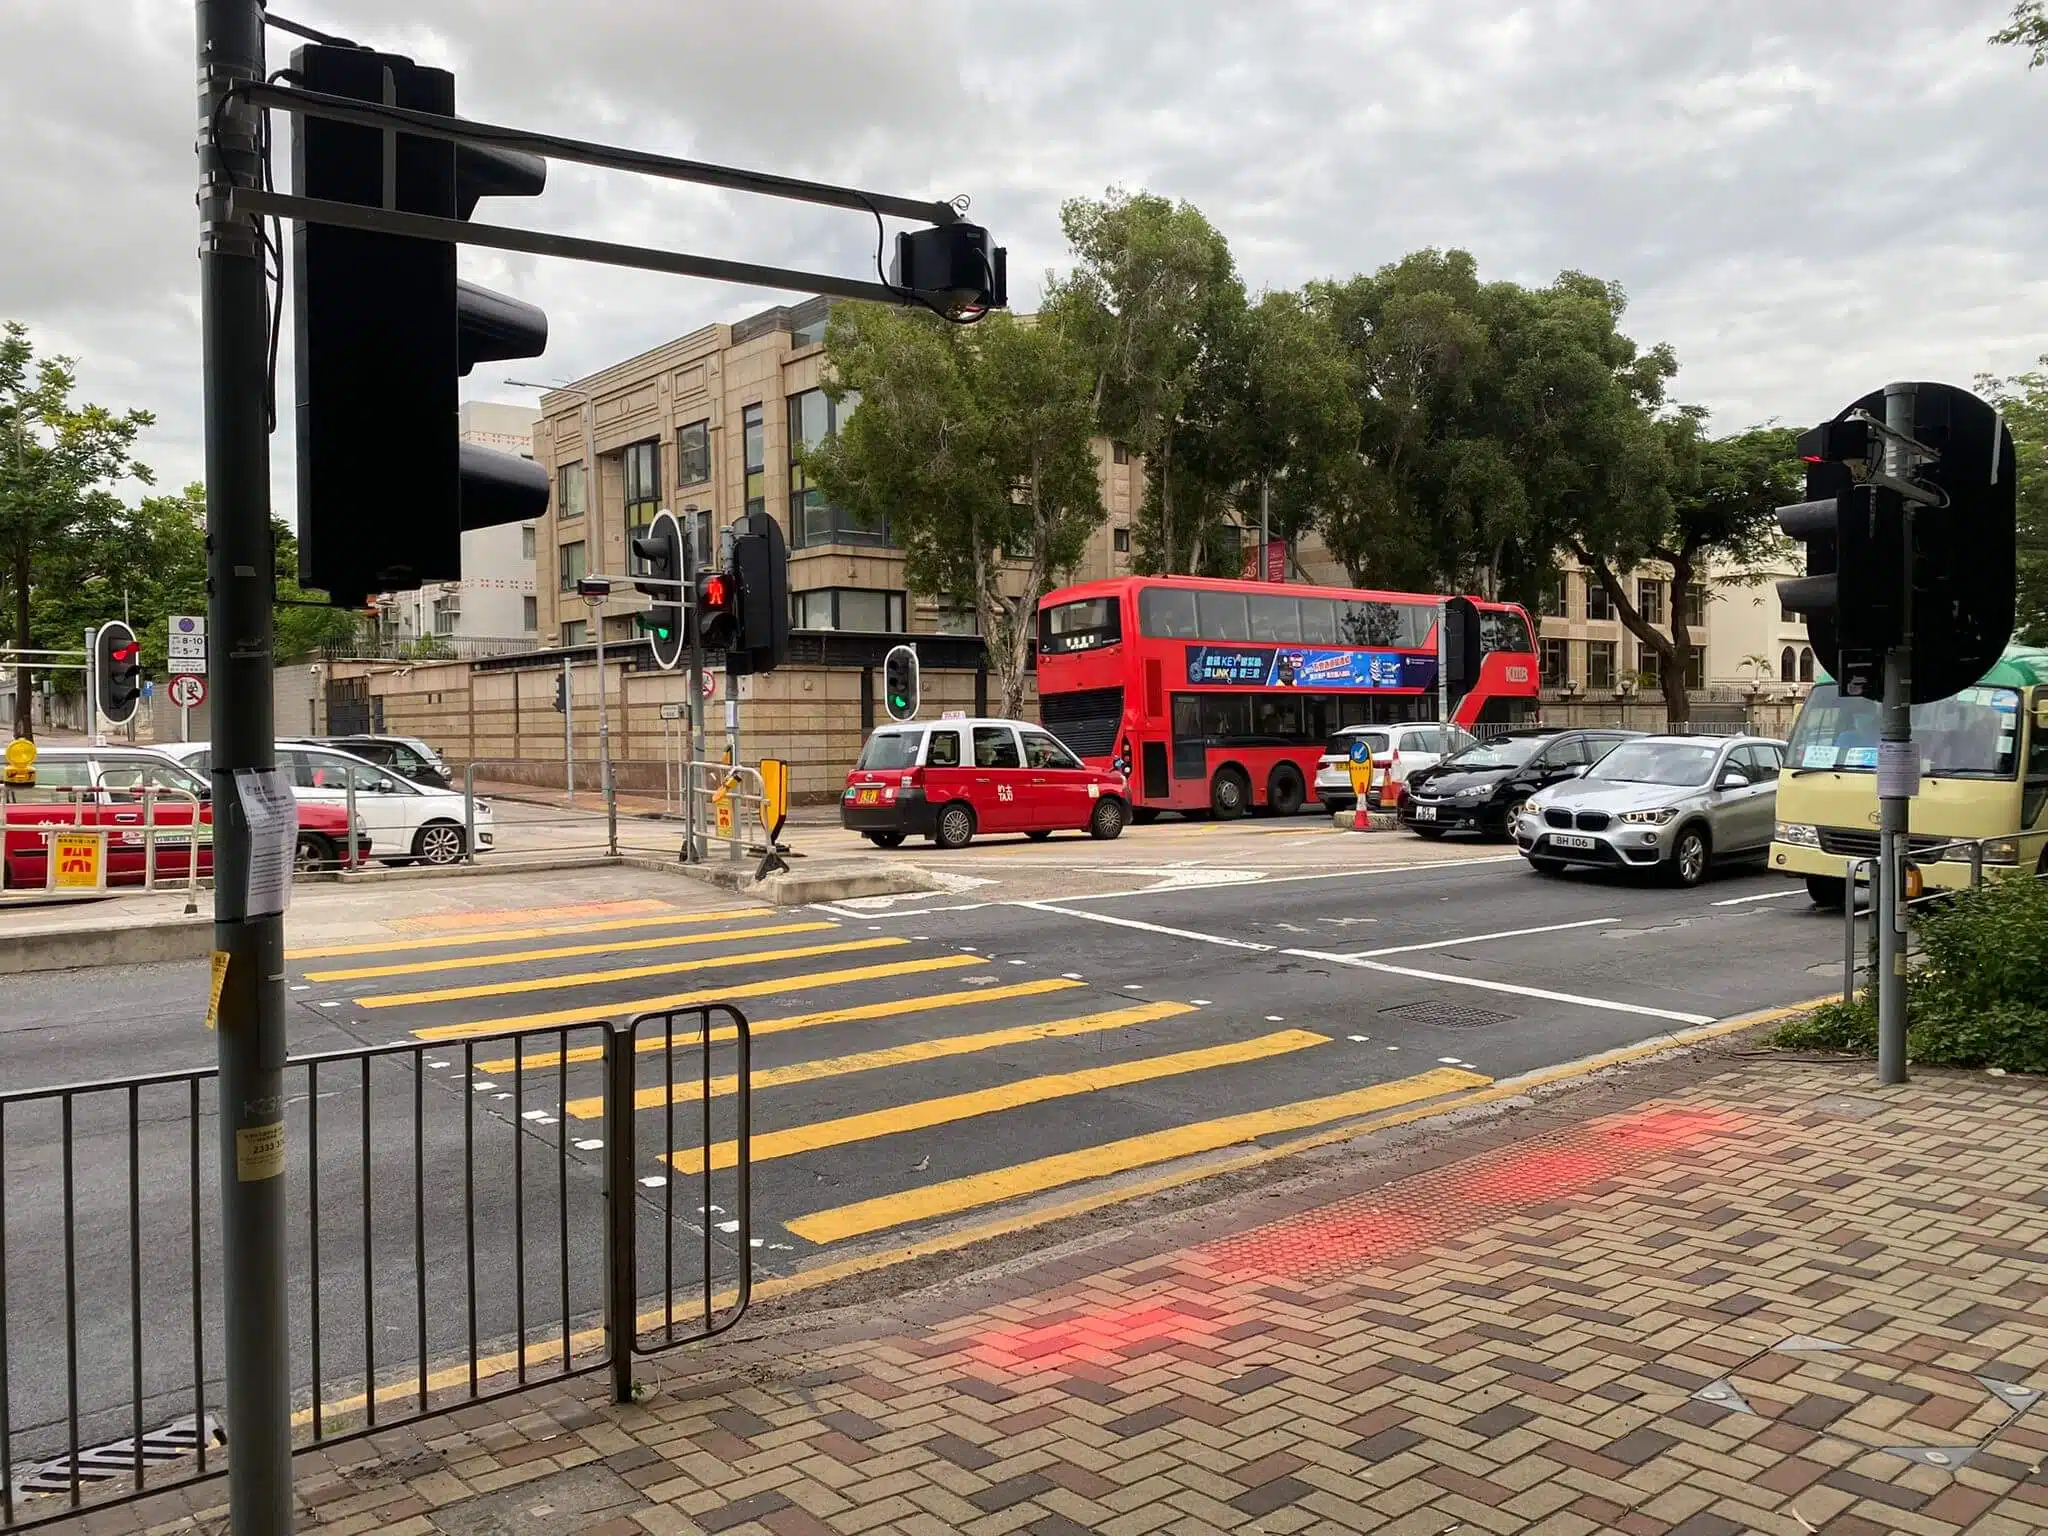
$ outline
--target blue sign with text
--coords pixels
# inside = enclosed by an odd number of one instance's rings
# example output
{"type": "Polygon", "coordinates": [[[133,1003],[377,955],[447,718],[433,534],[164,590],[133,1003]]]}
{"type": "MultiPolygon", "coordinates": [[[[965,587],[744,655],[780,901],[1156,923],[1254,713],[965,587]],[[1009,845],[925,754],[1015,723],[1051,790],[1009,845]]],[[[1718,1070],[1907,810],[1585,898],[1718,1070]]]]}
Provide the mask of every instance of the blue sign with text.
{"type": "Polygon", "coordinates": [[[1427,689],[1436,683],[1436,658],[1392,651],[1343,650],[1296,647],[1249,647],[1204,644],[1186,646],[1186,677],[1189,684],[1288,687],[1308,689],[1427,689]]]}

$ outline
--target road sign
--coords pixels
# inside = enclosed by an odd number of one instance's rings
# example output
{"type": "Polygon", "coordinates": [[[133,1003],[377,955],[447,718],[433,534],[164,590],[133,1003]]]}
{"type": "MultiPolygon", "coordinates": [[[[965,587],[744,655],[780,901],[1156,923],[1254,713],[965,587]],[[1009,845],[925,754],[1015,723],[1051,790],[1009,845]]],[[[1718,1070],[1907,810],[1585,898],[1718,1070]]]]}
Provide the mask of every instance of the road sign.
{"type": "Polygon", "coordinates": [[[715,697],[717,686],[716,674],[707,670],[703,676],[701,686],[702,695],[707,700],[715,697]]]}
{"type": "Polygon", "coordinates": [[[206,697],[206,682],[203,676],[195,674],[180,674],[172,679],[168,689],[168,696],[171,703],[182,709],[194,708],[203,703],[206,697]]]}
{"type": "Polygon", "coordinates": [[[198,674],[207,671],[206,622],[204,616],[190,615],[169,616],[167,657],[169,670],[174,674],[198,674]]]}
{"type": "Polygon", "coordinates": [[[106,832],[102,829],[68,829],[52,833],[47,864],[47,890],[68,892],[104,890],[106,886],[106,832]]]}
{"type": "Polygon", "coordinates": [[[682,719],[685,713],[684,708],[681,704],[671,703],[662,705],[660,711],[660,718],[666,721],[673,721],[682,719]]]}

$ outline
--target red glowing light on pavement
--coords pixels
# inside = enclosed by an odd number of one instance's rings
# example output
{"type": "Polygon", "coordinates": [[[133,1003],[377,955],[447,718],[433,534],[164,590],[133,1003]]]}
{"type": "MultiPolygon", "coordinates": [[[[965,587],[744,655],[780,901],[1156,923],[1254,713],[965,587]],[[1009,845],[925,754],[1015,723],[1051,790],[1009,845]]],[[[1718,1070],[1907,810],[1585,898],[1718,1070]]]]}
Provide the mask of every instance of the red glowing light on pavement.
{"type": "Polygon", "coordinates": [[[1221,1322],[1163,1305],[1138,1305],[1130,1307],[1110,1308],[1038,1326],[993,1330],[976,1339],[967,1352],[970,1358],[1000,1370],[1013,1370],[1026,1366],[1041,1368],[1069,1361],[1112,1363],[1135,1346],[1161,1338],[1196,1338],[1217,1331],[1221,1322]]]}

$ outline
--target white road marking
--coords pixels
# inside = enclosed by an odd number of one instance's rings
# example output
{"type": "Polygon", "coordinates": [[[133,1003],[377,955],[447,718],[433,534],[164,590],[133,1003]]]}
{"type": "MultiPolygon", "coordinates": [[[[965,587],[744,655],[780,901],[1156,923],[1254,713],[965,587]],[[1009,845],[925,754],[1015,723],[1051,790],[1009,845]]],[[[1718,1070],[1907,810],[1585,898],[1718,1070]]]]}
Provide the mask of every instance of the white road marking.
{"type": "Polygon", "coordinates": [[[1696,1014],[1467,976],[1437,973],[1338,954],[1290,948],[1283,952],[1289,956],[1322,960],[1447,985],[1465,987],[1689,1024],[1705,1024],[1715,1022],[1713,1016],[1696,1014]]]}
{"type": "Polygon", "coordinates": [[[1716,901],[1710,904],[1716,907],[1724,907],[1785,898],[1790,896],[1807,894],[1803,887],[1793,887],[1788,889],[1716,901]]]}
{"type": "Polygon", "coordinates": [[[1267,1015],[1265,1018],[1267,1022],[1283,1022],[1282,1016],[1274,1015],[1267,1015]]]}
{"type": "Polygon", "coordinates": [[[602,1149],[605,1144],[603,1139],[580,1139],[572,1143],[578,1150],[588,1152],[602,1149]]]}
{"type": "Polygon", "coordinates": [[[1211,1006],[1211,1000],[1200,998],[1194,998],[1189,1000],[1191,1005],[1196,1006],[1211,1006]]]}
{"type": "Polygon", "coordinates": [[[1010,904],[1033,910],[1147,932],[1157,935],[1261,953],[1272,952],[1275,946],[1251,941],[1240,940],[1100,913],[1074,911],[1066,907],[1035,901],[1020,901],[1010,904]]]}
{"type": "Polygon", "coordinates": [[[1507,930],[1428,942],[1386,947],[1351,953],[1351,958],[1360,959],[1417,951],[1456,947],[1495,940],[1613,924],[1621,920],[1617,917],[1602,917],[1592,919],[1513,930],[1507,930]]]}
{"type": "Polygon", "coordinates": [[[643,1187],[656,1188],[665,1186],[669,1180],[664,1176],[642,1176],[638,1181],[643,1187]]]}
{"type": "Polygon", "coordinates": [[[1062,979],[1079,981],[1084,979],[1081,973],[1070,973],[1062,973],[1062,979]]]}

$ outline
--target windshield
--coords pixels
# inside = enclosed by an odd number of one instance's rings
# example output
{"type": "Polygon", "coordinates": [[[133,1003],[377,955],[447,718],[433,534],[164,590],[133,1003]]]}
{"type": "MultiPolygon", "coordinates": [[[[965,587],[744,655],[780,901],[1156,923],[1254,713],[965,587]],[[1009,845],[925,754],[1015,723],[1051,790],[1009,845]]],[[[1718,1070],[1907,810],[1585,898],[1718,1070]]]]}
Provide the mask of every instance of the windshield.
{"type": "Polygon", "coordinates": [[[1488,742],[1480,742],[1452,754],[1443,764],[1447,769],[1473,771],[1519,767],[1529,761],[1548,741],[1546,737],[1507,737],[1488,742]]]}
{"type": "Polygon", "coordinates": [[[1694,786],[1706,784],[1719,751],[1716,746],[1678,743],[1639,742],[1622,744],[1606,755],[1585,776],[1591,779],[1679,786],[1694,786]]]}
{"type": "Polygon", "coordinates": [[[1390,739],[1386,732],[1353,732],[1347,731],[1332,735],[1326,745],[1326,755],[1348,757],[1355,741],[1362,740],[1367,743],[1369,752],[1376,756],[1386,755],[1390,739]]]}
{"type": "MultiPolygon", "coordinates": [[[[1911,708],[1911,727],[1923,774],[1931,777],[2012,778],[2016,771],[2020,699],[2015,689],[1977,686],[1967,689],[1951,698],[1911,708]]],[[[1842,696],[1834,684],[1819,684],[1812,690],[1791,736],[1787,759],[1794,771],[1876,772],[1881,706],[1875,699],[1842,696]]]]}
{"type": "Polygon", "coordinates": [[[885,771],[905,769],[915,766],[923,736],[923,732],[880,731],[871,736],[859,759],[857,767],[864,770],[885,771]]]}

